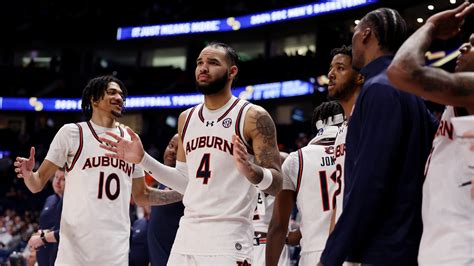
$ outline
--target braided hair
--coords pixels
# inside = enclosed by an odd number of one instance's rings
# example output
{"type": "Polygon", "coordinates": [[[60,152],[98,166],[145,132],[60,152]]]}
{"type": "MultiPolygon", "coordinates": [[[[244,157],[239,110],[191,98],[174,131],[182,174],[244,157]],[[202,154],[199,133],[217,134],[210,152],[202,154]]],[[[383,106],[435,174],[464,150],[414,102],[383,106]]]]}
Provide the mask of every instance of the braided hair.
{"type": "Polygon", "coordinates": [[[377,39],[382,50],[385,50],[390,52],[395,53],[405,40],[407,37],[407,25],[405,21],[397,11],[393,9],[387,8],[380,8],[370,12],[363,17],[360,23],[372,27],[374,33],[377,39]]]}
{"type": "Polygon", "coordinates": [[[84,115],[87,120],[92,117],[92,101],[97,101],[103,98],[108,86],[109,82],[114,82],[118,84],[122,91],[124,99],[124,104],[127,96],[127,90],[124,84],[117,78],[113,76],[108,75],[106,76],[101,76],[91,79],[83,90],[81,107],[84,115]]]}
{"type": "MultiPolygon", "coordinates": [[[[317,133],[319,129],[317,125],[319,120],[325,125],[328,125],[328,122],[336,122],[334,118],[335,117],[339,115],[343,116],[344,118],[344,110],[340,104],[336,101],[327,101],[329,102],[324,102],[322,103],[313,110],[313,114],[312,119],[311,128],[313,135],[317,133]]],[[[337,125],[338,123],[334,124],[332,125],[337,125]]]]}

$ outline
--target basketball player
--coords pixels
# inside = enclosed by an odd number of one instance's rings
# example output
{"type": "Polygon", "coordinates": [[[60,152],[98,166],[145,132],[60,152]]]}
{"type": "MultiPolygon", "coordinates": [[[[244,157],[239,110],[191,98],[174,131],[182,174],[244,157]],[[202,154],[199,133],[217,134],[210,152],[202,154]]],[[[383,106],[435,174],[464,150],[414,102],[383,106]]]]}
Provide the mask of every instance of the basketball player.
{"type": "Polygon", "coordinates": [[[426,164],[426,177],[423,187],[422,213],[423,223],[423,230],[418,259],[419,265],[474,265],[474,202],[470,195],[471,185],[461,185],[471,180],[473,176],[461,169],[467,168],[461,152],[463,148],[460,136],[453,127],[452,118],[469,114],[474,115],[474,34],[471,34],[469,42],[462,45],[459,50],[461,53],[456,62],[455,73],[449,73],[444,70],[425,66],[425,60],[424,55],[435,38],[448,39],[458,34],[466,16],[474,11],[474,5],[464,1],[459,7],[433,15],[403,44],[389,68],[388,73],[390,79],[398,89],[416,94],[439,103],[448,105],[445,110],[433,143],[431,154],[426,164]]]}
{"type": "MultiPolygon", "coordinates": [[[[150,217],[148,224],[148,230],[147,235],[150,260],[151,266],[166,266],[170,255],[171,249],[175,239],[180,219],[183,215],[184,210],[184,206],[181,201],[175,203],[159,206],[152,206],[150,217]]],[[[178,146],[179,138],[178,134],[175,134],[168,143],[163,155],[163,163],[168,166],[175,167],[176,163],[176,155],[178,146]]],[[[164,189],[163,184],[159,186],[164,189]]]]}
{"type": "Polygon", "coordinates": [[[116,134],[111,134],[117,141],[104,140],[111,146],[100,146],[112,152],[108,156],[140,164],[145,170],[150,171],[158,181],[179,192],[184,193],[183,203],[185,208],[168,263],[170,265],[245,265],[252,262],[253,234],[252,220],[257,198],[257,188],[271,195],[276,195],[281,189],[282,182],[279,153],[277,147],[275,126],[269,114],[262,108],[232,96],[231,91],[232,82],[238,72],[238,56],[232,48],[222,43],[210,43],[201,52],[197,59],[195,74],[197,87],[204,95],[204,103],[184,111],[179,118],[178,130],[180,141],[178,148],[176,168],[171,168],[159,163],[144,152],[140,139],[132,130],[128,129],[132,137],[131,141],[123,139],[116,134]],[[250,161],[248,150],[255,154],[255,164],[250,161]]]}
{"type": "MultiPolygon", "coordinates": [[[[99,146],[101,136],[105,136],[105,132],[114,132],[124,137],[130,138],[122,128],[116,126],[116,119],[120,117],[127,92],[122,82],[113,76],[104,76],[91,79],[83,91],[82,100],[82,110],[89,121],[75,124],[66,124],[58,132],[52,142],[47,155],[37,171],[32,171],[35,164],[35,148],[31,148],[29,158],[18,157],[14,163],[17,176],[23,178],[28,189],[34,193],[41,191],[49,178],[61,166],[66,164],[66,183],[63,200],[63,206],[61,220],[60,239],[56,265],[128,265],[130,226],[129,207],[132,183],[139,181],[144,182],[144,174],[140,167],[118,159],[113,159],[103,156],[103,151],[99,146]]],[[[155,190],[149,192],[158,195],[145,197],[152,204],[162,204],[168,192],[155,190]]]]}
{"type": "Polygon", "coordinates": [[[266,257],[267,265],[277,265],[279,257],[287,235],[289,218],[295,202],[301,215],[300,229],[302,237],[300,242],[301,248],[301,257],[298,265],[314,265],[318,262],[330,231],[331,221],[333,214],[332,210],[336,207],[336,198],[341,192],[341,169],[336,167],[334,159],[334,149],[333,145],[338,131],[338,127],[343,121],[343,108],[336,102],[324,102],[314,110],[312,127],[316,128],[317,135],[308,145],[290,154],[282,167],[284,175],[283,190],[277,195],[269,229],[266,257]]]}
{"type": "MultiPolygon", "coordinates": [[[[328,76],[329,80],[328,91],[328,98],[331,100],[337,100],[344,110],[344,114],[345,120],[339,128],[339,131],[334,144],[334,155],[336,163],[341,167],[341,191],[344,191],[344,165],[346,145],[345,146],[348,121],[350,117],[352,110],[361,88],[364,82],[364,77],[352,67],[352,50],[350,46],[343,46],[340,48],[336,48],[331,51],[331,55],[333,56],[330,66],[328,76]]],[[[334,225],[342,212],[343,206],[343,193],[339,193],[341,194],[337,197],[335,215],[333,223],[334,225]]]]}
{"type": "MultiPolygon", "coordinates": [[[[261,266],[266,265],[265,254],[267,239],[267,235],[270,222],[274,206],[275,197],[261,191],[258,191],[257,206],[253,218],[253,225],[255,230],[254,235],[254,250],[253,265],[257,266],[261,266]]],[[[287,245],[284,245],[279,258],[278,263],[279,266],[290,266],[290,257],[288,247],[287,245]]],[[[288,153],[280,152],[281,163],[285,161],[288,156],[288,153]]]]}
{"type": "MultiPolygon", "coordinates": [[[[153,205],[151,212],[149,225],[150,227],[155,226],[155,220],[156,222],[155,213],[158,208],[165,208],[169,209],[173,207],[175,203],[182,206],[180,202],[184,196],[178,192],[171,190],[167,190],[157,189],[150,187],[146,184],[145,177],[140,177],[133,179],[132,193],[137,204],[142,206],[153,205]]],[[[176,152],[178,141],[178,136],[176,133],[170,140],[167,147],[164,152],[163,157],[164,164],[169,166],[174,167],[176,163],[176,152]]],[[[151,261],[154,262],[154,253],[151,257],[151,261]]],[[[181,214],[182,217],[182,211],[176,211],[181,214]]],[[[167,219],[161,217],[159,219],[167,219]]],[[[170,234],[172,232],[167,230],[170,234]]],[[[176,219],[180,220],[177,216],[176,219]]],[[[167,224],[170,225],[171,222],[167,224]]]]}
{"type": "Polygon", "coordinates": [[[421,215],[421,197],[424,163],[428,157],[434,129],[429,115],[422,99],[395,89],[387,80],[386,69],[390,63],[394,54],[405,38],[406,32],[406,23],[396,10],[385,8],[381,8],[368,13],[355,28],[352,40],[352,65],[364,75],[365,80],[355,104],[348,126],[346,141],[344,196],[343,211],[329,237],[320,260],[325,266],[340,265],[345,261],[379,265],[416,265],[418,248],[422,230],[421,215]]]}

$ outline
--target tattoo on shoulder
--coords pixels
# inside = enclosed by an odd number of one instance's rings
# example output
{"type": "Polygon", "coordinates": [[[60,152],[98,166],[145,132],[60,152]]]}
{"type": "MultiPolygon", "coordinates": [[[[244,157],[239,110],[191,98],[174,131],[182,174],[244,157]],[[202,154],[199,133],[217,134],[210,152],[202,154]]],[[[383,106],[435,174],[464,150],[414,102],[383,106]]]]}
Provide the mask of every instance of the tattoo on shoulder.
{"type": "Polygon", "coordinates": [[[257,135],[261,135],[263,136],[263,140],[265,144],[272,144],[275,142],[276,132],[275,126],[272,119],[271,118],[267,113],[260,111],[256,111],[256,112],[253,117],[253,123],[255,123],[255,129],[254,129],[257,133],[257,135]]]}

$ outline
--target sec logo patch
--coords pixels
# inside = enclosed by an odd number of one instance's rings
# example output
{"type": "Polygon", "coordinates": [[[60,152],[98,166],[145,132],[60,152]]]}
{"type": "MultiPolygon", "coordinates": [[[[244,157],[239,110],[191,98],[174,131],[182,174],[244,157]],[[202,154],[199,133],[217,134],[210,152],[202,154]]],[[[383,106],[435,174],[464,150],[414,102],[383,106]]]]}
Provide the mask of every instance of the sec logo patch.
{"type": "Polygon", "coordinates": [[[231,118],[227,118],[223,120],[222,124],[224,128],[229,128],[232,124],[232,120],[231,118]]]}

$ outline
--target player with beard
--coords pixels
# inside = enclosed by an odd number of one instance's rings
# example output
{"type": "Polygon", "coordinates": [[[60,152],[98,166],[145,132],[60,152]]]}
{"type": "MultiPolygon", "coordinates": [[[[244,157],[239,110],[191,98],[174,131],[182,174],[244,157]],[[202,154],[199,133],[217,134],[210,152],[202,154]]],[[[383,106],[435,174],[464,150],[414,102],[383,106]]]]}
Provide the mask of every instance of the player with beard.
{"type": "Polygon", "coordinates": [[[310,265],[314,266],[318,262],[331,228],[331,220],[334,216],[332,211],[335,207],[337,194],[341,193],[341,169],[337,169],[333,157],[333,147],[339,124],[343,122],[343,110],[340,104],[335,101],[322,103],[314,109],[311,128],[315,135],[308,145],[290,154],[282,166],[283,178],[283,190],[276,196],[268,233],[268,239],[266,251],[266,265],[280,265],[279,259],[287,235],[289,218],[295,203],[301,216],[300,227],[301,240],[297,242],[301,245],[299,265],[305,266],[310,265]]]}
{"type": "MultiPolygon", "coordinates": [[[[364,77],[358,72],[352,68],[352,50],[350,46],[343,46],[340,48],[336,48],[331,51],[331,55],[333,56],[330,66],[328,75],[329,79],[328,94],[328,98],[331,100],[336,100],[340,103],[344,110],[345,118],[344,122],[340,125],[338,134],[334,144],[334,156],[336,161],[337,167],[341,169],[341,192],[344,191],[344,172],[345,146],[348,123],[353,107],[364,81],[364,77]]],[[[335,212],[335,219],[332,220],[334,225],[342,212],[343,202],[343,193],[340,193],[337,197],[337,206],[335,212]]]]}
{"type": "Polygon", "coordinates": [[[352,68],[352,50],[351,46],[346,46],[344,45],[339,48],[335,48],[331,51],[332,59],[329,70],[328,76],[329,80],[328,91],[328,96],[329,100],[335,100],[339,102],[344,109],[345,116],[349,118],[353,107],[364,81],[364,77],[359,72],[352,68]]]}
{"type": "Polygon", "coordinates": [[[429,18],[401,47],[388,69],[388,78],[401,90],[419,95],[433,101],[447,105],[434,140],[430,156],[426,163],[422,205],[423,232],[421,240],[418,261],[419,265],[474,265],[474,200],[471,195],[474,178],[471,170],[466,170],[473,155],[462,152],[467,149],[465,141],[460,128],[453,127],[454,119],[464,119],[469,117],[455,118],[461,116],[474,115],[474,34],[470,35],[469,42],[464,43],[459,49],[460,54],[456,62],[455,73],[450,73],[446,70],[425,66],[425,53],[436,38],[447,39],[457,36],[467,14],[474,13],[474,5],[465,2],[456,8],[438,13],[429,18]]]}
{"type": "Polygon", "coordinates": [[[196,61],[195,77],[198,90],[204,94],[204,102],[183,112],[179,118],[178,130],[179,138],[176,167],[172,168],[160,163],[144,152],[140,139],[131,129],[127,130],[132,136],[131,142],[115,134],[111,134],[117,141],[104,140],[111,146],[100,146],[112,153],[106,154],[112,158],[120,158],[132,163],[137,163],[152,174],[159,182],[179,192],[184,193],[183,202],[185,209],[167,265],[246,265],[251,263],[254,231],[252,224],[253,212],[256,206],[257,189],[274,196],[281,190],[282,182],[279,151],[277,147],[275,126],[271,117],[263,108],[232,96],[231,85],[238,72],[238,57],[234,49],[223,43],[212,42],[201,51],[196,61]],[[254,154],[254,160],[250,158],[250,154],[254,154]]]}
{"type": "Polygon", "coordinates": [[[321,259],[325,266],[340,265],[345,261],[377,265],[416,265],[416,260],[422,228],[421,219],[421,193],[424,164],[428,156],[434,130],[432,120],[422,99],[411,94],[397,91],[387,79],[386,70],[398,48],[406,36],[406,23],[397,11],[389,8],[380,8],[370,12],[364,16],[356,27],[352,39],[352,65],[364,75],[364,83],[357,98],[349,121],[346,142],[344,173],[344,206],[343,211],[326,243],[321,259]]]}
{"type": "MultiPolygon", "coordinates": [[[[151,209],[150,218],[148,224],[147,240],[148,242],[148,254],[149,252],[151,266],[163,266],[167,265],[168,260],[178,227],[179,227],[179,221],[182,216],[184,211],[184,207],[181,201],[175,203],[161,206],[153,206],[151,209]]],[[[163,163],[168,166],[175,167],[176,163],[176,154],[178,146],[178,142],[179,138],[177,133],[170,140],[163,154],[163,163]]],[[[170,190],[159,183],[159,189],[163,189],[170,190]]],[[[183,195],[179,194],[181,200],[183,195]]]]}
{"type": "Polygon", "coordinates": [[[131,194],[143,204],[159,205],[179,201],[174,196],[175,191],[161,191],[141,186],[140,189],[134,188],[138,182],[144,182],[144,173],[140,167],[121,160],[109,158],[103,155],[103,151],[99,146],[101,137],[106,136],[106,132],[114,132],[128,139],[131,137],[119,126],[115,119],[121,117],[127,90],[120,80],[112,76],[102,76],[90,80],[83,91],[82,100],[82,110],[88,121],[84,122],[66,124],[58,131],[51,144],[46,157],[37,171],[32,171],[35,164],[35,148],[31,148],[29,158],[17,157],[14,165],[18,177],[24,179],[25,184],[31,192],[36,193],[42,190],[48,180],[61,166],[66,165],[65,186],[61,219],[59,248],[55,265],[128,265],[130,227],[129,208],[131,194]]]}

